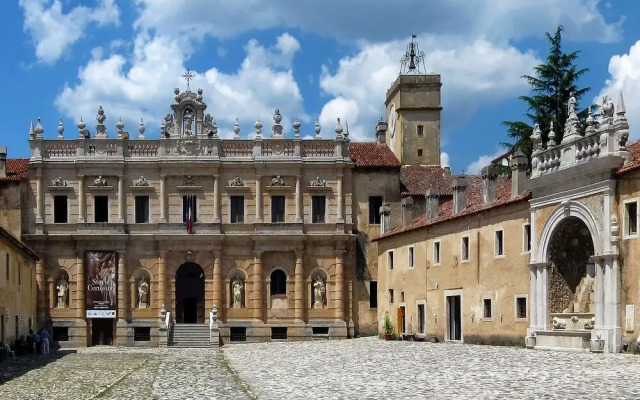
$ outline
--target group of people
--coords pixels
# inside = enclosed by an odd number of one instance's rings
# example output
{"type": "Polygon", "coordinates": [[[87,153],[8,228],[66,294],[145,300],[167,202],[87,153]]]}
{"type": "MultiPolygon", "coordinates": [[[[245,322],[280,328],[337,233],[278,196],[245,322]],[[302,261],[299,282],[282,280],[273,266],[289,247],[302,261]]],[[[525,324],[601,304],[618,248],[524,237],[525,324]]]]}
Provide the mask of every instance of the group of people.
{"type": "Polygon", "coordinates": [[[27,351],[31,353],[42,354],[49,354],[50,347],[50,343],[52,340],[50,333],[43,327],[35,332],[31,329],[30,329],[26,339],[27,351]]]}

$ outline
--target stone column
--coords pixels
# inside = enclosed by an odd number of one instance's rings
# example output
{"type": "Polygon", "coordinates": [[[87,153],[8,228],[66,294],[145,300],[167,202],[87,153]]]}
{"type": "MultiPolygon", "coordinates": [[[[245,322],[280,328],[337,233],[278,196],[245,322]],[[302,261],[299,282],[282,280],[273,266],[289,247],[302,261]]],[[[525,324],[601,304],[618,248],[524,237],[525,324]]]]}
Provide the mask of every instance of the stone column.
{"type": "Polygon", "coordinates": [[[43,223],[44,195],[42,171],[41,168],[39,168],[36,175],[37,177],[37,185],[36,192],[37,190],[36,197],[37,195],[36,202],[36,223],[43,223]]]}
{"type": "Polygon", "coordinates": [[[595,283],[596,308],[595,313],[595,328],[602,328],[604,325],[604,295],[605,291],[604,284],[604,263],[602,258],[596,258],[595,261],[595,268],[596,272],[595,283]]]}
{"type": "Polygon", "coordinates": [[[254,274],[253,295],[254,318],[258,321],[262,321],[263,309],[263,283],[262,274],[263,276],[262,267],[262,251],[254,251],[254,274]]]}
{"type": "Polygon", "coordinates": [[[121,223],[125,223],[124,214],[124,176],[120,175],[118,181],[118,192],[117,196],[118,204],[118,222],[121,223]]]}
{"type": "Polygon", "coordinates": [[[84,261],[79,251],[77,251],[78,254],[76,258],[77,277],[76,280],[76,293],[77,299],[76,318],[84,320],[86,318],[85,289],[85,270],[84,261]]]}
{"type": "Polygon", "coordinates": [[[303,272],[304,268],[303,263],[304,250],[296,250],[296,260],[294,274],[294,311],[295,322],[302,323],[304,314],[304,293],[303,272]]]}
{"type": "Polygon", "coordinates": [[[337,208],[338,208],[337,213],[337,223],[344,223],[344,210],[343,177],[343,173],[339,171],[338,175],[338,179],[337,208]]]}
{"type": "Polygon", "coordinates": [[[127,277],[127,251],[123,251],[118,254],[118,295],[118,320],[122,320],[126,319],[126,315],[128,310],[127,301],[127,295],[126,291],[127,287],[126,283],[127,277]]]}
{"type": "Polygon", "coordinates": [[[539,303],[541,303],[541,310],[539,311],[539,315],[540,327],[546,330],[547,329],[548,319],[547,314],[548,316],[548,269],[549,263],[545,263],[541,268],[541,281],[542,279],[540,298],[539,303]]]}
{"type": "MultiPolygon", "coordinates": [[[[42,325],[46,318],[46,303],[45,292],[46,294],[45,285],[44,270],[43,261],[41,260],[36,263],[36,287],[37,309],[37,318],[36,325],[42,325]]],[[[44,256],[42,253],[41,255],[43,258],[44,256]]]]}
{"type": "Polygon", "coordinates": [[[296,212],[295,221],[293,222],[299,223],[303,222],[302,221],[302,200],[301,185],[302,187],[301,180],[302,179],[301,175],[297,175],[296,178],[295,196],[296,206],[296,212]]]}
{"type": "Polygon", "coordinates": [[[220,223],[220,196],[219,183],[220,179],[219,176],[214,176],[213,188],[214,192],[213,207],[213,223],[220,223]]]}
{"type": "Polygon", "coordinates": [[[160,223],[167,223],[166,212],[166,175],[162,174],[160,176],[160,223]]]}
{"type": "Polygon", "coordinates": [[[222,287],[221,254],[221,250],[214,250],[214,256],[213,279],[213,303],[218,309],[219,316],[221,313],[223,308],[222,295],[222,287]]]}
{"type": "Polygon", "coordinates": [[[256,223],[262,223],[263,221],[263,201],[261,183],[261,177],[260,175],[256,175],[256,223]]]}
{"type": "Polygon", "coordinates": [[[166,260],[167,252],[163,250],[159,250],[158,271],[158,291],[157,308],[161,309],[162,305],[165,305],[165,309],[170,310],[170,306],[166,302],[166,260]]]}
{"type": "Polygon", "coordinates": [[[343,267],[344,260],[344,256],[345,250],[335,250],[336,257],[335,276],[335,318],[339,320],[344,320],[344,265],[343,267]]]}
{"type": "Polygon", "coordinates": [[[529,320],[530,328],[537,328],[537,274],[536,272],[537,268],[534,264],[529,266],[530,278],[529,306],[529,320]]]}
{"type": "Polygon", "coordinates": [[[131,311],[133,314],[133,310],[137,307],[137,300],[136,296],[137,292],[136,281],[134,277],[132,276],[129,281],[130,283],[129,288],[130,286],[130,293],[129,291],[130,297],[131,311]]]}
{"type": "Polygon", "coordinates": [[[48,283],[49,307],[51,309],[56,307],[56,293],[54,281],[52,277],[49,277],[47,283],[48,283]]]}
{"type": "Polygon", "coordinates": [[[85,182],[85,175],[78,175],[79,180],[78,201],[78,208],[79,206],[78,214],[78,223],[82,223],[86,222],[86,205],[85,182]]]}
{"type": "Polygon", "coordinates": [[[612,316],[610,313],[612,308],[613,298],[613,294],[611,291],[612,286],[611,277],[612,277],[610,264],[611,260],[608,259],[604,261],[604,312],[604,326],[608,328],[608,327],[612,327],[612,316]]]}
{"type": "Polygon", "coordinates": [[[609,289],[611,292],[611,307],[606,314],[610,314],[610,326],[612,327],[611,340],[609,347],[609,352],[620,352],[622,348],[622,329],[618,312],[620,303],[620,269],[617,255],[611,261],[610,274],[611,276],[609,289]]]}

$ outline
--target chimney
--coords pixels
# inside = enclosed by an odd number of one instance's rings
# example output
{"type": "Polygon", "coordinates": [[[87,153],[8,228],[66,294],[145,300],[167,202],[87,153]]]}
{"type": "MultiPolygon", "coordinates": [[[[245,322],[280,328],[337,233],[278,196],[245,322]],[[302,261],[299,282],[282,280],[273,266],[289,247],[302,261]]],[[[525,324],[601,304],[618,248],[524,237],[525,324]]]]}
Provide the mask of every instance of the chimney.
{"type": "Polygon", "coordinates": [[[0,146],[0,178],[5,178],[7,175],[6,168],[7,150],[6,146],[0,146]]]}
{"type": "Polygon", "coordinates": [[[482,169],[481,173],[483,184],[483,196],[484,204],[487,205],[493,203],[497,198],[497,180],[499,173],[499,166],[492,164],[487,166],[482,169]]]}
{"type": "Polygon", "coordinates": [[[379,211],[381,215],[381,232],[379,233],[383,234],[391,230],[391,221],[390,217],[391,211],[389,204],[384,204],[380,207],[379,211]]]}
{"type": "Polygon", "coordinates": [[[453,214],[456,214],[464,210],[466,206],[466,195],[467,181],[466,176],[462,175],[453,178],[453,214]]]}
{"type": "Polygon", "coordinates": [[[413,220],[413,197],[406,197],[402,199],[401,203],[402,209],[402,222],[403,228],[410,226],[413,220]]]}
{"type": "Polygon", "coordinates": [[[426,209],[425,211],[426,217],[428,221],[434,220],[438,217],[439,197],[439,190],[435,188],[430,188],[426,190],[425,199],[426,209]]]}
{"type": "Polygon", "coordinates": [[[378,123],[376,127],[376,140],[379,145],[386,145],[386,134],[388,126],[386,122],[382,121],[382,118],[378,123]]]}
{"type": "Polygon", "coordinates": [[[519,149],[511,156],[510,162],[511,174],[511,198],[514,198],[523,193],[528,187],[528,181],[527,172],[529,164],[527,156],[519,149]]]}
{"type": "Polygon", "coordinates": [[[443,168],[443,175],[446,179],[447,178],[451,176],[451,170],[449,166],[443,168]]]}

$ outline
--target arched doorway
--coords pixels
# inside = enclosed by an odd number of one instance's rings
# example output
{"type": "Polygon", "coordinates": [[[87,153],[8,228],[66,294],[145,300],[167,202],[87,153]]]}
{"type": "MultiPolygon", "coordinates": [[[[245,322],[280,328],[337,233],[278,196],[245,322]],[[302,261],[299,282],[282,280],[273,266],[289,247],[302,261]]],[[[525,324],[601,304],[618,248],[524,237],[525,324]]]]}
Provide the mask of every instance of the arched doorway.
{"type": "Polygon", "coordinates": [[[595,265],[588,260],[594,255],[594,243],[587,225],[579,218],[575,216],[569,216],[560,221],[553,230],[547,250],[547,260],[551,263],[548,272],[548,308],[550,313],[595,313],[595,265]]]}
{"type": "Polygon", "coordinates": [[[176,321],[179,323],[204,323],[204,301],[205,285],[204,272],[198,264],[192,262],[188,262],[181,265],[176,272],[176,321]]]}

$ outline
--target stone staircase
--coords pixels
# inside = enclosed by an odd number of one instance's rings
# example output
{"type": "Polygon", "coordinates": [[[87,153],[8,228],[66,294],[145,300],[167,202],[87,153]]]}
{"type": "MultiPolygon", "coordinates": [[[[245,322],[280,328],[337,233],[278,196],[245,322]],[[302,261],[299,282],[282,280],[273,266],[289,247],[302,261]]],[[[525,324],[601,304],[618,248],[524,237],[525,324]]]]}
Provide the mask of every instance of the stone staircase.
{"type": "Polygon", "coordinates": [[[173,327],[172,338],[169,344],[170,347],[183,348],[207,348],[211,347],[210,340],[210,330],[208,324],[175,324],[173,327]]]}

